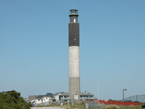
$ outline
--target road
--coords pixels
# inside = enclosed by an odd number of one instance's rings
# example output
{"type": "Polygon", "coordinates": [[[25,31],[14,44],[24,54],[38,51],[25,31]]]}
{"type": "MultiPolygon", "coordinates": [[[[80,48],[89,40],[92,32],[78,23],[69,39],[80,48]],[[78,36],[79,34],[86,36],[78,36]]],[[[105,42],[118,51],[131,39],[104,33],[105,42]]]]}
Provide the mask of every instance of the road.
{"type": "Polygon", "coordinates": [[[64,108],[52,107],[31,107],[31,109],[66,109],[64,108]]]}

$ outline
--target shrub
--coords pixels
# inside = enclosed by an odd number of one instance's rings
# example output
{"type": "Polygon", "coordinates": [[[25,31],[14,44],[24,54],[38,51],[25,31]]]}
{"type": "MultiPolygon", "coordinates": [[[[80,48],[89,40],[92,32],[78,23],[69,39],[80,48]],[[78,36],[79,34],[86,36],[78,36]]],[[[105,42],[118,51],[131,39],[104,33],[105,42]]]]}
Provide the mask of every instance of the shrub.
{"type": "Polygon", "coordinates": [[[80,104],[85,107],[86,105],[86,101],[85,103],[84,101],[80,104]]]}
{"type": "Polygon", "coordinates": [[[133,105],[129,105],[129,109],[130,107],[131,109],[136,107],[133,105]]]}
{"type": "Polygon", "coordinates": [[[133,101],[138,103],[140,102],[138,101],[133,101]]]}
{"type": "Polygon", "coordinates": [[[0,109],[30,109],[30,106],[32,106],[30,102],[28,103],[25,101],[24,100],[20,95],[20,93],[19,93],[14,90],[10,91],[0,93],[0,109]]]}
{"type": "Polygon", "coordinates": [[[142,104],[142,109],[145,108],[145,103],[143,106],[142,104]]]}
{"type": "Polygon", "coordinates": [[[107,100],[110,101],[112,101],[112,99],[107,100]]]}
{"type": "Polygon", "coordinates": [[[107,101],[116,101],[118,100],[114,100],[110,99],[107,101]]]}
{"type": "Polygon", "coordinates": [[[58,105],[54,102],[53,102],[49,105],[51,106],[55,106],[58,105]]]}
{"type": "Polygon", "coordinates": [[[119,106],[113,105],[109,105],[107,106],[106,106],[102,109],[119,109],[119,106]]]}
{"type": "Polygon", "coordinates": [[[64,102],[63,105],[68,105],[68,103],[66,102],[64,102]]]}

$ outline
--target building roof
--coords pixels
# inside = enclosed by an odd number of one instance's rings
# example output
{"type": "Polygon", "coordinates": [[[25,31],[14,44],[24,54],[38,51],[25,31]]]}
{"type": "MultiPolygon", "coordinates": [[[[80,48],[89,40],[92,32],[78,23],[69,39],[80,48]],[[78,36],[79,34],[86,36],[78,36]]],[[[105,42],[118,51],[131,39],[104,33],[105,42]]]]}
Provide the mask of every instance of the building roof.
{"type": "MultiPolygon", "coordinates": [[[[29,100],[38,99],[42,99],[44,97],[53,97],[59,94],[61,95],[59,96],[69,96],[69,93],[65,92],[59,92],[55,94],[49,93],[48,93],[45,95],[37,95],[29,96],[29,100]]],[[[81,92],[80,92],[80,96],[86,96],[84,95],[88,96],[88,95],[92,96],[94,95],[88,92],[83,93],[81,92]]]]}
{"type": "MultiPolygon", "coordinates": [[[[69,93],[65,92],[59,92],[61,93],[57,93],[60,94],[62,96],[69,96],[69,93]]],[[[80,95],[89,95],[93,96],[94,95],[88,92],[86,92],[84,93],[80,92],[80,95]]]]}
{"type": "Polygon", "coordinates": [[[81,91],[80,95],[94,95],[88,92],[82,93],[81,91]]]}
{"type": "Polygon", "coordinates": [[[46,95],[39,95],[36,97],[34,98],[38,99],[42,99],[42,97],[53,97],[55,95],[51,93],[47,93],[46,95]]]}
{"type": "Polygon", "coordinates": [[[63,96],[68,96],[70,94],[68,93],[64,92],[60,94],[63,96]]]}
{"type": "Polygon", "coordinates": [[[53,95],[57,95],[63,93],[65,92],[63,92],[58,92],[53,95]]]}
{"type": "Polygon", "coordinates": [[[44,96],[54,96],[54,94],[50,93],[48,93],[44,96]]]}
{"type": "Polygon", "coordinates": [[[36,95],[31,95],[30,97],[29,95],[29,100],[31,100],[36,99],[34,98],[38,96],[36,95]]]}

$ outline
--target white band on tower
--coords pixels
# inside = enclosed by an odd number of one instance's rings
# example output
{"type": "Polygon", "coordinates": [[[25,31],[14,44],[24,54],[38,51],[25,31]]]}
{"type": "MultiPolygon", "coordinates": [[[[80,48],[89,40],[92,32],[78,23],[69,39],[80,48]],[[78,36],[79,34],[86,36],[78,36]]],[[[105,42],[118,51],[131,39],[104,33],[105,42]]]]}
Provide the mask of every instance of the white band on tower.
{"type": "Polygon", "coordinates": [[[69,46],[69,77],[80,77],[80,68],[79,55],[79,46],[69,46]]]}

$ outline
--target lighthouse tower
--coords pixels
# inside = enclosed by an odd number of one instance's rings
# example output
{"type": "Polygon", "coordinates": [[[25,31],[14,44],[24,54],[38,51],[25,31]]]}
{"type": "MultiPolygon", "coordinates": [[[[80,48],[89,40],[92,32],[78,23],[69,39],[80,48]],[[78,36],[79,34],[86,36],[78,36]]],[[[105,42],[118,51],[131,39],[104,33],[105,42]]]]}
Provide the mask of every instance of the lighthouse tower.
{"type": "Polygon", "coordinates": [[[79,30],[78,15],[79,17],[78,12],[78,10],[76,9],[71,9],[70,11],[69,18],[70,16],[69,29],[69,96],[70,102],[79,101],[80,101],[80,64],[79,51],[80,53],[79,48],[79,30]]]}

